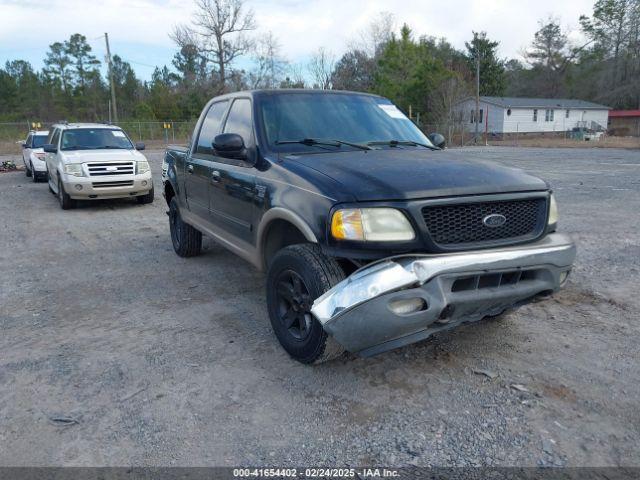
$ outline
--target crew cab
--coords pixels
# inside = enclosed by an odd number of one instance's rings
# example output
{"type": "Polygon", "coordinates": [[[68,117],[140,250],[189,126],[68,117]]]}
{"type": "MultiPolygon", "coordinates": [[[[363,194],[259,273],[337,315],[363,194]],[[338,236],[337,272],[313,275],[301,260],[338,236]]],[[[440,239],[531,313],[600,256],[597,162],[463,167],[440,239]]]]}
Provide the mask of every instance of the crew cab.
{"type": "Polygon", "coordinates": [[[26,140],[22,144],[22,157],[25,168],[26,177],[32,177],[33,181],[37,182],[42,179],[46,179],[46,170],[45,155],[43,147],[49,135],[49,131],[30,131],[27,136],[26,140]]]}
{"type": "Polygon", "coordinates": [[[444,138],[436,133],[427,137],[394,105],[385,98],[369,94],[337,91],[278,90],[241,92],[215,97],[204,107],[188,147],[169,146],[163,159],[164,195],[168,204],[171,239],[175,252],[184,258],[200,254],[203,233],[266,273],[266,304],[276,338],[293,358],[304,363],[321,363],[347,350],[366,357],[424,339],[437,332],[493,315],[559,289],[567,280],[577,248],[568,236],[557,232],[558,209],[548,183],[515,168],[474,159],[473,150],[464,156],[444,151],[444,138]]]}
{"type": "Polygon", "coordinates": [[[154,198],[154,189],[149,165],[146,158],[139,151],[145,148],[143,143],[134,144],[122,129],[114,125],[81,123],[75,124],[56,124],[51,130],[47,142],[43,147],[50,191],[57,196],[62,209],[74,208],[76,200],[110,199],[126,197],[136,197],[138,202],[143,204],[152,203],[154,198]]]}

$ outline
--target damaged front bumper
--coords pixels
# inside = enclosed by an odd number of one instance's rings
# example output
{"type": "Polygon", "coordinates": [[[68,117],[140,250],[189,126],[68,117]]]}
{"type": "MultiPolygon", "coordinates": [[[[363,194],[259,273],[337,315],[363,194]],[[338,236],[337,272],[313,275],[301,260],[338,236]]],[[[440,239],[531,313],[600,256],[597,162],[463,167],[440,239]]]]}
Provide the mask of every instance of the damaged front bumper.
{"type": "Polygon", "coordinates": [[[362,268],[335,286],[315,301],[311,311],[327,332],[348,350],[364,356],[370,356],[424,339],[436,332],[491,315],[496,315],[511,307],[527,302],[538,295],[555,291],[565,282],[576,255],[576,247],[567,235],[553,233],[535,243],[514,247],[449,254],[426,254],[391,257],[362,268]]]}

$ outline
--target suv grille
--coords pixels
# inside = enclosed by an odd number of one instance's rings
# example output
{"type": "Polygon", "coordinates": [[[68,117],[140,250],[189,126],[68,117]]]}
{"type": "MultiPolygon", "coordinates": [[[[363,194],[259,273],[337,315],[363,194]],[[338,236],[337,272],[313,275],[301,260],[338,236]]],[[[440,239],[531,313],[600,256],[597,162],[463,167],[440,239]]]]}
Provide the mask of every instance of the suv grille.
{"type": "Polygon", "coordinates": [[[535,238],[541,234],[545,226],[546,214],[546,197],[520,200],[468,203],[447,205],[427,206],[422,209],[422,214],[432,240],[437,244],[444,246],[461,246],[467,244],[499,242],[503,244],[505,240],[522,240],[535,238]],[[503,215],[506,220],[501,226],[485,226],[484,219],[491,214],[503,215]]]}
{"type": "Polygon", "coordinates": [[[90,176],[124,175],[130,175],[134,174],[135,168],[134,162],[128,161],[123,162],[115,162],[93,163],[88,163],[87,168],[90,176]]]}

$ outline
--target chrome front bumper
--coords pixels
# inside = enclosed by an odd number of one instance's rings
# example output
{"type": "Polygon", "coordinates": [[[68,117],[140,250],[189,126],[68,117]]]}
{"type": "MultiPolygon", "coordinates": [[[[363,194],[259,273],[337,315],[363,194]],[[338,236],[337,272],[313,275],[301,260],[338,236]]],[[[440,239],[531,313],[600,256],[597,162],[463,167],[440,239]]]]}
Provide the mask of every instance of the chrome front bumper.
{"type": "Polygon", "coordinates": [[[535,243],[522,246],[442,255],[431,254],[391,257],[364,267],[335,286],[314,302],[311,312],[331,335],[348,350],[365,355],[371,355],[423,339],[440,330],[500,313],[506,309],[531,299],[539,294],[558,290],[568,275],[576,255],[576,248],[569,236],[553,233],[535,243]],[[413,304],[416,310],[407,311],[413,304]]]}

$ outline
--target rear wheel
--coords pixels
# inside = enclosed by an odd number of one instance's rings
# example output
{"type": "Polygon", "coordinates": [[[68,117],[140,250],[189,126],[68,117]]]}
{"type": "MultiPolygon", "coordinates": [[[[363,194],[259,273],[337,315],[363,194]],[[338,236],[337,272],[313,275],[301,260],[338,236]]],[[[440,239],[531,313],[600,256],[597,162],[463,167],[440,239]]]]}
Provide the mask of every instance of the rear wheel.
{"type": "Polygon", "coordinates": [[[174,197],[170,201],[169,216],[171,237],[174,250],[180,257],[189,257],[198,255],[201,251],[202,241],[202,233],[190,225],[186,224],[181,218],[176,198],[174,197]]]}
{"type": "Polygon", "coordinates": [[[58,179],[58,197],[60,205],[63,210],[67,210],[75,207],[76,202],[65,192],[61,181],[58,179]]]}
{"type": "Polygon", "coordinates": [[[154,190],[153,185],[151,189],[147,194],[139,196],[136,197],[136,198],[139,204],[149,204],[153,202],[154,198],[154,190]]]}
{"type": "Polygon", "coordinates": [[[283,348],[295,359],[306,364],[320,363],[340,356],[345,350],[327,334],[320,323],[310,314],[313,301],[343,279],[345,278],[344,272],[335,259],[324,255],[317,245],[301,244],[286,247],[279,251],[271,262],[267,276],[267,301],[270,320],[275,334],[283,348]]]}

